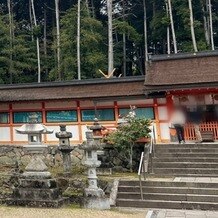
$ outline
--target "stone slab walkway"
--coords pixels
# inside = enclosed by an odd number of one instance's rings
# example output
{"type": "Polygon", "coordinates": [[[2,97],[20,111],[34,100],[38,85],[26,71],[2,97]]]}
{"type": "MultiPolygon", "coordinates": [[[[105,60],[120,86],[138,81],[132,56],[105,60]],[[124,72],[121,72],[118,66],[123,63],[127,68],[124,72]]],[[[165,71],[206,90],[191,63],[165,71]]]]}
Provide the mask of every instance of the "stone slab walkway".
{"type": "Polygon", "coordinates": [[[168,210],[153,210],[152,212],[150,211],[148,212],[146,218],[218,218],[218,212],[216,211],[206,211],[188,210],[170,210],[166,209],[168,210]]]}

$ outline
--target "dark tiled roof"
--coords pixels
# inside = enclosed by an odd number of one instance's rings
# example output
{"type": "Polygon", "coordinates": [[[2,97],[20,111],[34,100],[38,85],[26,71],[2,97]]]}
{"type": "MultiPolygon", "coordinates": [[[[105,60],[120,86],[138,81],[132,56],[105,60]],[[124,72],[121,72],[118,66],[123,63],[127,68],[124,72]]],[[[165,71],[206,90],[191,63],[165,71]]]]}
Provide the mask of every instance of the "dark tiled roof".
{"type": "Polygon", "coordinates": [[[192,54],[193,55],[187,54],[188,55],[180,54],[171,56],[155,57],[151,58],[145,82],[145,89],[152,91],[159,91],[175,89],[192,88],[196,87],[203,88],[212,87],[216,88],[218,85],[218,52],[204,52],[206,53],[192,54]]]}
{"type": "Polygon", "coordinates": [[[144,96],[144,75],[139,77],[120,78],[87,80],[67,82],[42,83],[38,84],[28,84],[8,85],[0,86],[0,102],[25,101],[44,100],[73,99],[89,99],[115,97],[144,96]]]}

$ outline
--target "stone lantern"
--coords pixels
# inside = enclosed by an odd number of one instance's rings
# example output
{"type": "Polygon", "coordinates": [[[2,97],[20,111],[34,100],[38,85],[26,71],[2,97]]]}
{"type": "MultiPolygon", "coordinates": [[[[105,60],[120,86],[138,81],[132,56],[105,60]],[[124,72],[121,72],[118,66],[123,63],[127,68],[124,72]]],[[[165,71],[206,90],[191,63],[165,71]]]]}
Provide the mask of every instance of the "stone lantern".
{"type": "Polygon", "coordinates": [[[48,168],[42,160],[41,155],[46,151],[47,147],[46,145],[42,144],[42,134],[49,134],[53,133],[53,130],[49,130],[46,126],[38,123],[38,117],[36,114],[32,114],[29,118],[29,123],[24,125],[16,130],[17,133],[22,134],[27,134],[28,138],[28,145],[25,145],[24,147],[28,154],[32,156],[30,163],[26,167],[24,173],[20,175],[19,182],[19,186],[14,189],[13,192],[12,198],[6,202],[10,205],[30,206],[43,207],[58,207],[62,205],[65,201],[61,196],[56,180],[51,178],[51,174],[48,170],[48,168]]]}
{"type": "Polygon", "coordinates": [[[71,169],[71,154],[70,154],[74,147],[70,146],[70,138],[72,138],[72,133],[66,131],[66,125],[61,125],[60,128],[60,132],[56,133],[56,136],[59,140],[59,145],[58,150],[61,151],[63,157],[63,161],[64,171],[67,173],[69,173],[71,169]]]}
{"type": "Polygon", "coordinates": [[[101,164],[102,163],[98,160],[98,156],[97,151],[101,149],[102,149],[102,144],[101,142],[102,136],[100,135],[102,128],[101,124],[100,126],[97,119],[95,119],[94,124],[86,133],[86,137],[87,141],[86,142],[82,144],[81,149],[85,150],[85,154],[86,160],[84,161],[84,165],[88,167],[88,182],[89,186],[85,189],[84,198],[84,206],[85,208],[94,209],[110,209],[110,203],[108,198],[106,198],[104,191],[98,187],[97,178],[96,168],[100,166],[101,164]]]}
{"type": "Polygon", "coordinates": [[[25,124],[16,130],[17,133],[22,134],[26,134],[28,138],[28,145],[23,146],[27,152],[33,155],[31,160],[30,162],[25,169],[23,176],[44,177],[50,177],[51,175],[49,171],[48,173],[48,168],[42,160],[40,156],[46,151],[47,147],[47,145],[43,144],[42,141],[42,134],[52,134],[54,130],[50,130],[46,127],[38,122],[38,116],[35,114],[33,114],[29,116],[29,123],[25,124]]]}

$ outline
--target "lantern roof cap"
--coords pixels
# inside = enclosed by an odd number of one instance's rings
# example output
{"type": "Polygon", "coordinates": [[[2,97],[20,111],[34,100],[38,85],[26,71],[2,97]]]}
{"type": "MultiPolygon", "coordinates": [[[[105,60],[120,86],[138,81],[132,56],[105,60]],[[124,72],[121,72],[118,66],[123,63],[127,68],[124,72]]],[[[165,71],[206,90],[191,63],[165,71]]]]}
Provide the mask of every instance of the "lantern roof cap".
{"type": "Polygon", "coordinates": [[[22,125],[20,128],[16,129],[16,132],[20,134],[49,134],[53,133],[53,130],[48,129],[45,125],[38,123],[38,115],[35,113],[34,113],[29,116],[29,123],[27,124],[22,125]]]}
{"type": "Polygon", "coordinates": [[[21,128],[16,129],[16,132],[20,134],[49,134],[53,133],[53,130],[47,128],[47,127],[42,124],[37,123],[33,124],[32,124],[28,123],[30,124],[25,124],[20,127],[21,128]]]}

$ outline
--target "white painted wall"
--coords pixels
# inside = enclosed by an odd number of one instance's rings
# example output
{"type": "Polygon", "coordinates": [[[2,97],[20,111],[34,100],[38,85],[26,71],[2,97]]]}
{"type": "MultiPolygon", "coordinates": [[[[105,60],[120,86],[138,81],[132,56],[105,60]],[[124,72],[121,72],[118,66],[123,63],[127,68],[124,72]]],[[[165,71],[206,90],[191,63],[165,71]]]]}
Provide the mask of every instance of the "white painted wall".
{"type": "Polygon", "coordinates": [[[160,127],[161,137],[162,140],[169,140],[170,138],[169,124],[167,123],[160,123],[160,127]]]}
{"type": "Polygon", "coordinates": [[[10,137],[10,127],[0,127],[0,141],[5,141],[3,142],[7,141],[10,141],[11,140],[10,137]]]}
{"type": "Polygon", "coordinates": [[[158,109],[159,120],[168,120],[169,119],[168,115],[168,111],[167,106],[159,106],[158,109]]]}
{"type": "Polygon", "coordinates": [[[28,140],[28,139],[27,135],[19,134],[17,134],[16,129],[20,127],[13,127],[13,129],[14,141],[20,142],[18,141],[23,141],[27,142],[28,140]]]}
{"type": "MultiPolygon", "coordinates": [[[[69,141],[78,141],[79,139],[79,130],[78,126],[74,125],[68,125],[67,127],[66,125],[66,129],[69,133],[70,131],[73,135],[72,139],[69,141]]],[[[49,126],[49,130],[50,129],[55,131],[51,134],[49,134],[47,135],[47,139],[48,143],[50,141],[57,141],[58,143],[58,140],[55,135],[56,132],[60,132],[60,127],[58,126],[49,126]]]]}

